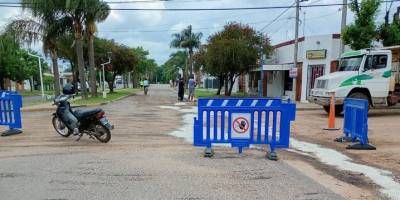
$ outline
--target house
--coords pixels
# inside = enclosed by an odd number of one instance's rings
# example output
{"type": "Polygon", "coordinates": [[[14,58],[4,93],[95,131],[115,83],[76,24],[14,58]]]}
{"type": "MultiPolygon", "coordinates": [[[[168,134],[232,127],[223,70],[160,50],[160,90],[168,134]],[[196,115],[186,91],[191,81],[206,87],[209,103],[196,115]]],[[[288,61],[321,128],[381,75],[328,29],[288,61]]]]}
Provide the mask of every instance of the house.
{"type": "MultiPolygon", "coordinates": [[[[341,43],[340,34],[329,34],[325,35],[309,36],[299,38],[298,43],[297,76],[296,83],[296,100],[299,101],[306,102],[312,88],[313,88],[315,79],[325,74],[335,71],[339,64],[340,46],[341,43]]],[[[250,94],[257,94],[262,89],[263,96],[270,97],[281,97],[286,96],[293,99],[293,91],[292,93],[293,79],[289,75],[290,70],[294,67],[293,61],[294,55],[294,40],[291,40],[274,45],[274,51],[272,56],[265,61],[262,69],[263,83],[260,82],[261,76],[261,67],[254,70],[247,75],[246,80],[246,91],[250,94]]]]}

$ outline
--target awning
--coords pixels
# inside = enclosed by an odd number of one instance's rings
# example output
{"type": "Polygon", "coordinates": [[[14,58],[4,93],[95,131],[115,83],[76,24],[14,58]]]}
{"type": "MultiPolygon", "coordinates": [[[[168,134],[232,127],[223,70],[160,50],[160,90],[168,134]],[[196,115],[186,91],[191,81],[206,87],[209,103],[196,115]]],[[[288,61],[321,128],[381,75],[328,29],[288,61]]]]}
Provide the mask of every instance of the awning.
{"type": "MultiPolygon", "coordinates": [[[[271,64],[263,65],[263,70],[266,71],[281,71],[290,70],[294,65],[290,63],[288,64],[271,64]]],[[[256,68],[251,71],[260,71],[260,68],[256,68]]]]}

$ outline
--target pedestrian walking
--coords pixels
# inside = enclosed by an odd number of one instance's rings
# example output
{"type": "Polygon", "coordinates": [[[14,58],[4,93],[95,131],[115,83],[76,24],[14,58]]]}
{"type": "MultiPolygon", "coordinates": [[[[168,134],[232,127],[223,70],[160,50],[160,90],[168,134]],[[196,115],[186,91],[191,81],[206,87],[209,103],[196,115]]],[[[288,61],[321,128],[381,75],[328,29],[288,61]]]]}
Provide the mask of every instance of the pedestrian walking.
{"type": "Polygon", "coordinates": [[[189,96],[189,101],[192,102],[194,101],[195,89],[195,88],[197,84],[195,80],[194,79],[193,75],[192,75],[189,80],[188,82],[189,96]]]}
{"type": "Polygon", "coordinates": [[[178,84],[178,99],[179,101],[183,101],[184,95],[184,86],[185,84],[183,79],[181,78],[180,77],[178,84]]]}

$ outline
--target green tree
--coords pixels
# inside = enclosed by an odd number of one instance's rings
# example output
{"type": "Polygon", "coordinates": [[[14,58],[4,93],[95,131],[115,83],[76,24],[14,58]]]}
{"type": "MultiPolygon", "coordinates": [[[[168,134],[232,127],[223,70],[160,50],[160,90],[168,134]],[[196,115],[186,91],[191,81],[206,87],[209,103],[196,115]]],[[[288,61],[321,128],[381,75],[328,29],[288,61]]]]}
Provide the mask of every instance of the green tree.
{"type": "Polygon", "coordinates": [[[268,38],[260,35],[252,28],[250,26],[234,22],[226,24],[223,30],[211,35],[208,39],[208,44],[205,48],[203,58],[205,72],[218,77],[221,80],[225,80],[225,95],[229,96],[231,95],[233,86],[237,78],[242,74],[248,72],[253,68],[257,67],[256,63],[259,57],[259,49],[262,48],[264,54],[268,54],[270,52],[271,48],[270,42],[268,38]]]}
{"type": "Polygon", "coordinates": [[[78,82],[78,78],[79,74],[77,66],[77,58],[74,47],[73,46],[74,37],[72,33],[68,32],[67,33],[58,38],[57,42],[58,50],[58,56],[62,59],[64,60],[68,60],[70,64],[73,77],[73,82],[75,85],[75,87],[77,87],[76,83],[78,82]]]}
{"type": "Polygon", "coordinates": [[[61,1],[53,0],[48,1],[46,0],[22,0],[23,9],[30,11],[30,12],[34,18],[18,19],[11,22],[8,26],[9,30],[13,32],[21,42],[25,42],[29,44],[33,42],[42,41],[43,45],[43,49],[46,55],[50,55],[52,62],[53,69],[54,75],[54,83],[55,95],[59,95],[60,93],[59,71],[58,66],[58,55],[57,38],[64,34],[65,31],[67,31],[67,26],[70,22],[68,18],[60,17],[56,11],[60,6],[61,1]]]}
{"type": "Polygon", "coordinates": [[[185,71],[183,76],[185,81],[187,80],[188,69],[191,76],[192,74],[193,76],[193,69],[192,64],[193,62],[192,57],[195,49],[199,48],[201,44],[201,40],[202,34],[201,32],[195,34],[192,30],[192,26],[190,25],[185,29],[183,29],[180,33],[176,33],[171,36],[173,36],[173,40],[171,42],[170,46],[174,48],[186,49],[189,55],[188,66],[186,66],[184,71],[185,71]]]}
{"type": "Polygon", "coordinates": [[[11,78],[12,74],[12,63],[14,63],[16,58],[16,52],[19,48],[18,44],[12,36],[6,33],[4,33],[0,35],[0,87],[1,91],[6,89],[4,83],[5,79],[7,78],[11,78]]]}
{"type": "Polygon", "coordinates": [[[343,35],[343,39],[345,43],[349,45],[352,49],[356,49],[369,48],[372,42],[378,35],[376,30],[375,19],[377,13],[379,8],[380,2],[379,0],[363,0],[360,5],[357,0],[353,0],[350,5],[350,9],[355,13],[355,22],[345,28],[343,35]]]}
{"type": "MultiPolygon", "coordinates": [[[[14,77],[14,81],[21,83],[25,80],[29,80],[31,91],[33,90],[33,80],[40,80],[40,72],[38,66],[38,62],[37,58],[30,56],[28,53],[39,56],[40,55],[36,52],[29,50],[23,49],[21,49],[17,51],[17,55],[19,59],[18,61],[19,61],[17,66],[14,68],[19,70],[16,72],[17,77],[14,77]]],[[[48,70],[48,66],[44,59],[41,58],[42,73],[48,70]]],[[[51,82],[52,85],[55,82],[51,82]]]]}
{"type": "Polygon", "coordinates": [[[81,87],[82,92],[82,96],[85,100],[87,98],[86,77],[85,71],[83,45],[83,37],[85,18],[85,8],[89,7],[89,2],[82,0],[59,0],[63,4],[56,10],[53,12],[60,12],[69,19],[71,23],[69,24],[73,31],[75,49],[77,57],[77,63],[79,74],[79,80],[81,87]]]}
{"type": "Polygon", "coordinates": [[[178,75],[178,70],[179,68],[184,69],[185,64],[187,57],[187,53],[184,51],[178,51],[174,53],[173,53],[170,55],[168,60],[164,63],[162,67],[163,69],[163,73],[165,77],[166,80],[171,80],[175,81],[177,79],[178,75]]]}
{"type": "Polygon", "coordinates": [[[128,47],[124,45],[119,44],[114,41],[100,38],[95,38],[94,42],[95,52],[95,62],[99,64],[104,63],[108,61],[108,52],[111,52],[111,64],[105,67],[106,71],[106,80],[108,84],[110,89],[111,94],[114,90],[114,84],[116,76],[125,74],[134,70],[138,63],[138,57],[133,49],[128,47]]]}
{"type": "Polygon", "coordinates": [[[388,10],[385,17],[385,21],[379,28],[379,39],[382,40],[383,45],[385,46],[389,46],[400,45],[400,26],[399,11],[398,11],[394,14],[392,23],[389,23],[389,12],[388,10]]]}
{"type": "Polygon", "coordinates": [[[85,5],[85,23],[86,31],[88,42],[88,46],[89,68],[89,75],[91,92],[92,96],[97,96],[96,79],[95,63],[94,48],[94,34],[97,32],[96,23],[104,21],[108,16],[110,12],[110,9],[107,3],[97,0],[87,0],[87,2],[85,5]]]}
{"type": "MultiPolygon", "coordinates": [[[[39,73],[37,59],[29,55],[27,50],[21,49],[16,38],[14,36],[16,35],[6,32],[0,35],[0,89],[4,90],[4,80],[9,79],[18,83],[23,83],[23,81],[34,77],[38,77],[39,73]]],[[[42,66],[43,70],[46,68],[47,64],[42,60],[43,64],[42,66]]],[[[29,52],[32,54],[38,54],[35,52],[29,52]]],[[[32,83],[30,80],[31,87],[32,89],[32,83]]]]}

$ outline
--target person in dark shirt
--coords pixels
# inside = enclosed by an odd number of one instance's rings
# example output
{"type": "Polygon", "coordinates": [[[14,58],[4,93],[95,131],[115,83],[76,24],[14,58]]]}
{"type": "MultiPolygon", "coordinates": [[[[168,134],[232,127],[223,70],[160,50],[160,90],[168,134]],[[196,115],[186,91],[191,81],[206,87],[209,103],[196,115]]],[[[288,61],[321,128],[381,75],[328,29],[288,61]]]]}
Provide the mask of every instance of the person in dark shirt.
{"type": "Polygon", "coordinates": [[[184,93],[184,86],[185,84],[183,79],[181,77],[178,82],[178,99],[179,101],[183,101],[184,93]]]}

